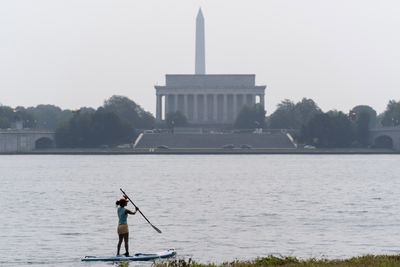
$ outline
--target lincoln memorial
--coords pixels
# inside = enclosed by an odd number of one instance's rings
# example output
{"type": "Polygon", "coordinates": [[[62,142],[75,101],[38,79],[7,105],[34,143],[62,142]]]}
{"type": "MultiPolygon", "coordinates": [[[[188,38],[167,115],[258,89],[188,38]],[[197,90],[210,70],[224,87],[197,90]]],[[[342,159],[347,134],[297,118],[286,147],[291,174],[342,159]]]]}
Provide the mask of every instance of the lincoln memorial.
{"type": "Polygon", "coordinates": [[[166,75],[166,81],[165,86],[155,86],[156,92],[156,117],[157,121],[162,121],[168,113],[179,111],[185,115],[190,124],[229,124],[233,123],[241,109],[246,105],[250,106],[258,103],[264,107],[265,85],[257,86],[255,82],[255,74],[206,74],[205,53],[204,24],[204,17],[200,9],[196,20],[196,39],[195,74],[189,75],[176,74],[172,75],[166,75]]]}

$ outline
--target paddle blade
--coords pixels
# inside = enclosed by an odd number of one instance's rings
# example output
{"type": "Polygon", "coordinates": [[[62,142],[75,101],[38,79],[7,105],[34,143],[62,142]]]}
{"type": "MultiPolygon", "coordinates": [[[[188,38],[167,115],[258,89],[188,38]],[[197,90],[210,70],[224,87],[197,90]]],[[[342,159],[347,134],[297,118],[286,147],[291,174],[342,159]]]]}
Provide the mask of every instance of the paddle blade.
{"type": "Polygon", "coordinates": [[[162,231],[153,225],[151,223],[151,225],[153,228],[154,229],[159,233],[160,233],[161,235],[162,231]]]}

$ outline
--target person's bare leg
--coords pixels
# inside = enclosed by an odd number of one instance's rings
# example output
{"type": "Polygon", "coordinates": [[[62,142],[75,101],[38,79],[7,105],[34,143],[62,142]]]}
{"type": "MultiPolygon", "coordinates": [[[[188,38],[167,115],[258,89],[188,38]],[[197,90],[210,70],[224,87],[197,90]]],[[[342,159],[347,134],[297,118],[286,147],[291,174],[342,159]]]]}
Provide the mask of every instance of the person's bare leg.
{"type": "Polygon", "coordinates": [[[117,255],[120,255],[120,250],[123,239],[123,235],[119,234],[119,239],[117,249],[117,255]]]}
{"type": "Polygon", "coordinates": [[[129,233],[125,233],[123,239],[124,237],[125,251],[126,251],[125,255],[128,256],[129,254],[129,233]]]}

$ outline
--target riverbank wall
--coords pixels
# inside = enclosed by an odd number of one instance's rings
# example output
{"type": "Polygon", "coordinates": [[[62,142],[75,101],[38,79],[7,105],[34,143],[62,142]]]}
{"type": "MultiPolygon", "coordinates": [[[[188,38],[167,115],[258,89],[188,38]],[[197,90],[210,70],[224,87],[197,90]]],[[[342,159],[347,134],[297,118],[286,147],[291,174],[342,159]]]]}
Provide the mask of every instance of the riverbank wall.
{"type": "Polygon", "coordinates": [[[229,149],[224,149],[220,148],[216,149],[142,149],[114,148],[97,148],[89,149],[77,148],[75,149],[51,149],[35,150],[24,152],[6,152],[0,153],[0,155],[260,155],[264,154],[289,155],[333,155],[337,154],[350,155],[366,155],[370,154],[374,155],[379,154],[386,155],[400,155],[399,151],[384,149],[360,149],[356,148],[338,149],[277,149],[241,149],[237,148],[229,149]]]}

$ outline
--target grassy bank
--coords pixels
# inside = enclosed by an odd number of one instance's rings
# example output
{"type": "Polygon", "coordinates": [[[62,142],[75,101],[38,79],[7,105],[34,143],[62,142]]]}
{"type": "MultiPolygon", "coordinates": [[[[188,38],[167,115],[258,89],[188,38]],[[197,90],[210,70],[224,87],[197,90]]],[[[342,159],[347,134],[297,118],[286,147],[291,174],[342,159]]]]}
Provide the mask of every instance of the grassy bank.
{"type": "Polygon", "coordinates": [[[259,267],[270,266],[293,267],[396,267],[400,267],[400,255],[393,256],[381,255],[378,256],[369,255],[365,256],[357,257],[341,260],[311,259],[304,260],[291,257],[287,257],[283,258],[271,256],[260,258],[250,261],[235,261],[218,264],[204,264],[189,260],[178,260],[155,263],[153,267],[259,267]]]}

